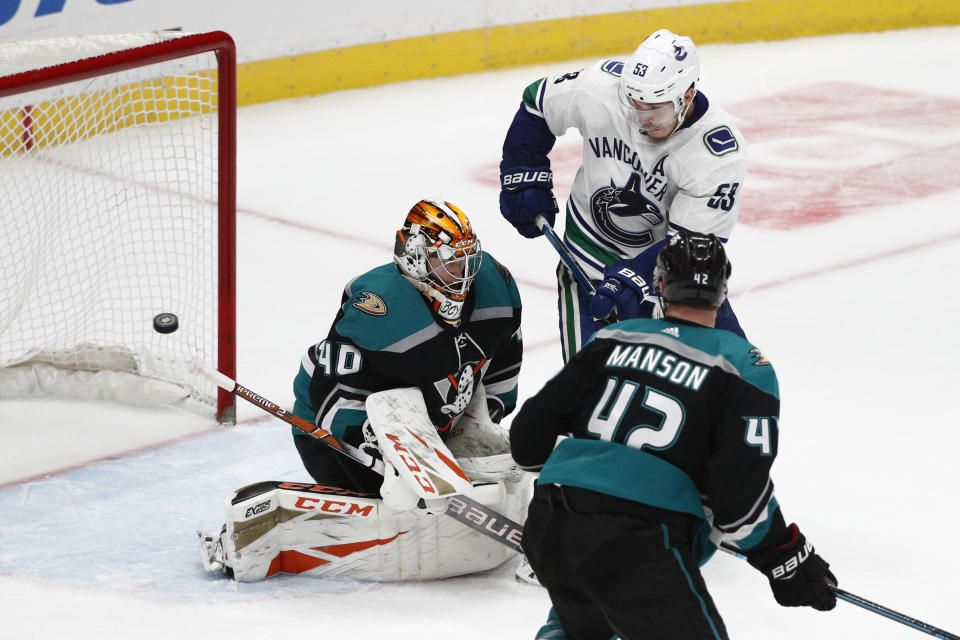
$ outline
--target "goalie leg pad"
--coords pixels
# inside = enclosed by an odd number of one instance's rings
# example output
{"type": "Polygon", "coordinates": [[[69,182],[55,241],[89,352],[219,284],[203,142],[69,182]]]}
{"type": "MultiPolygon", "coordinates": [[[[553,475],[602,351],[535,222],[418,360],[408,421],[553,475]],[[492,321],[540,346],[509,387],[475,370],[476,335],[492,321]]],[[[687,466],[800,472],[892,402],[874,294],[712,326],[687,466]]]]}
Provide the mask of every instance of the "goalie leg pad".
{"type": "MultiPolygon", "coordinates": [[[[397,512],[388,508],[375,496],[319,485],[300,483],[264,482],[239,490],[226,503],[227,522],[220,538],[223,563],[238,581],[256,581],[281,573],[380,581],[396,581],[436,579],[488,570],[498,566],[515,554],[511,549],[446,516],[417,510],[397,512]]],[[[498,483],[475,487],[473,498],[515,519],[526,506],[517,495],[498,483]]]]}

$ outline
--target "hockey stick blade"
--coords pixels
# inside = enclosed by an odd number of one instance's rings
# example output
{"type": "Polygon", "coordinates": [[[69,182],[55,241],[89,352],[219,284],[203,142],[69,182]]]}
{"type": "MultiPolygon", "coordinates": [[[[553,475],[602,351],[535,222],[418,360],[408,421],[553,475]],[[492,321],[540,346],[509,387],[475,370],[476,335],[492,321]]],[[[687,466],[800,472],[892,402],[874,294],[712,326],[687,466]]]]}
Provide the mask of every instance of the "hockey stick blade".
{"type": "MultiPolygon", "coordinates": [[[[344,455],[382,475],[384,471],[383,463],[348,443],[341,442],[329,432],[281,408],[266,398],[250,390],[196,358],[193,363],[194,372],[202,374],[222,388],[250,402],[270,414],[316,438],[344,455]]],[[[472,528],[484,535],[518,551],[522,537],[522,526],[494,510],[462,494],[458,494],[449,498],[443,513],[468,527],[472,528]]]]}
{"type": "MultiPolygon", "coordinates": [[[[828,583],[828,588],[833,591],[837,598],[862,608],[943,640],[960,640],[960,636],[955,635],[906,615],[865,599],[828,583]]],[[[718,548],[741,559],[746,559],[745,555],[737,549],[725,543],[721,543],[718,548]]]]}
{"type": "Polygon", "coordinates": [[[595,288],[580,266],[576,262],[572,255],[553,229],[542,215],[538,215],[535,219],[536,225],[540,228],[544,235],[559,255],[560,259],[570,271],[580,286],[592,293],[597,293],[595,288]]]}

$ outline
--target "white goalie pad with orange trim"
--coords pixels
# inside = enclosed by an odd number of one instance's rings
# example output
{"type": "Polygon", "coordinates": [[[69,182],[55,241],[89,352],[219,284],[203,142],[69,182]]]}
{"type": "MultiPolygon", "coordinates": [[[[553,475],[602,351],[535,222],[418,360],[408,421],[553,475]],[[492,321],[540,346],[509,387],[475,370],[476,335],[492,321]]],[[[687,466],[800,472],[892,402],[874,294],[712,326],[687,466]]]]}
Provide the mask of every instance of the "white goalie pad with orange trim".
{"type": "Polygon", "coordinates": [[[399,476],[419,497],[428,500],[470,492],[472,487],[471,481],[442,440],[436,428],[430,421],[422,393],[418,388],[399,388],[369,394],[365,403],[366,413],[385,461],[393,465],[399,476]]]}
{"type": "MultiPolygon", "coordinates": [[[[225,566],[237,581],[256,581],[281,573],[378,581],[403,581],[436,579],[494,569],[515,554],[510,548],[481,534],[450,517],[421,510],[392,511],[376,496],[320,485],[286,482],[262,482],[238,490],[226,503],[227,522],[219,538],[217,562],[205,556],[204,563],[208,570],[219,569],[218,563],[225,566]]],[[[529,497],[528,482],[498,482],[473,486],[470,497],[517,521],[524,521],[529,497]]],[[[210,552],[211,544],[204,545],[201,535],[201,548],[210,552]]]]}

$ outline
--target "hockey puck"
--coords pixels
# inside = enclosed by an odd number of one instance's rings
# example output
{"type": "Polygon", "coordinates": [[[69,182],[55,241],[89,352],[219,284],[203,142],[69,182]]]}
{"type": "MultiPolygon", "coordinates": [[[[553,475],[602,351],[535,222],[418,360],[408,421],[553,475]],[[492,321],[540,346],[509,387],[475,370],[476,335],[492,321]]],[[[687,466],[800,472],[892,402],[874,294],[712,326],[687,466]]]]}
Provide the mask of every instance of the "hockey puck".
{"type": "Polygon", "coordinates": [[[160,313],[155,316],[153,320],[153,327],[156,332],[163,334],[167,334],[175,332],[178,328],[179,324],[177,316],[171,313],[160,313]]]}

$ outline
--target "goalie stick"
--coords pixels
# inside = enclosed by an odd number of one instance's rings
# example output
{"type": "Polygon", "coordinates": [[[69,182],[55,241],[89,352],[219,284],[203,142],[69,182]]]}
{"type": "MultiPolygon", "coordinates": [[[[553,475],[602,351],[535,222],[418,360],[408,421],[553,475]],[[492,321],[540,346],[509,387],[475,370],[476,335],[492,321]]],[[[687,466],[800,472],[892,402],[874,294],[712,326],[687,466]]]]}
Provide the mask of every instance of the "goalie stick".
{"type": "MultiPolygon", "coordinates": [[[[364,466],[382,475],[385,471],[382,461],[347,443],[339,440],[330,432],[284,409],[196,358],[193,363],[194,371],[203,375],[226,391],[246,400],[270,414],[310,435],[364,466]]],[[[448,498],[444,514],[521,553],[522,526],[514,521],[465,495],[459,494],[448,498]]]]}
{"type": "MultiPolygon", "coordinates": [[[[960,636],[958,636],[901,613],[895,611],[837,587],[828,583],[828,588],[833,592],[837,598],[865,609],[872,612],[933,636],[942,640],[960,640],[960,636]]],[[[745,560],[746,556],[735,548],[725,543],[721,543],[719,548],[724,551],[745,560]]]]}

